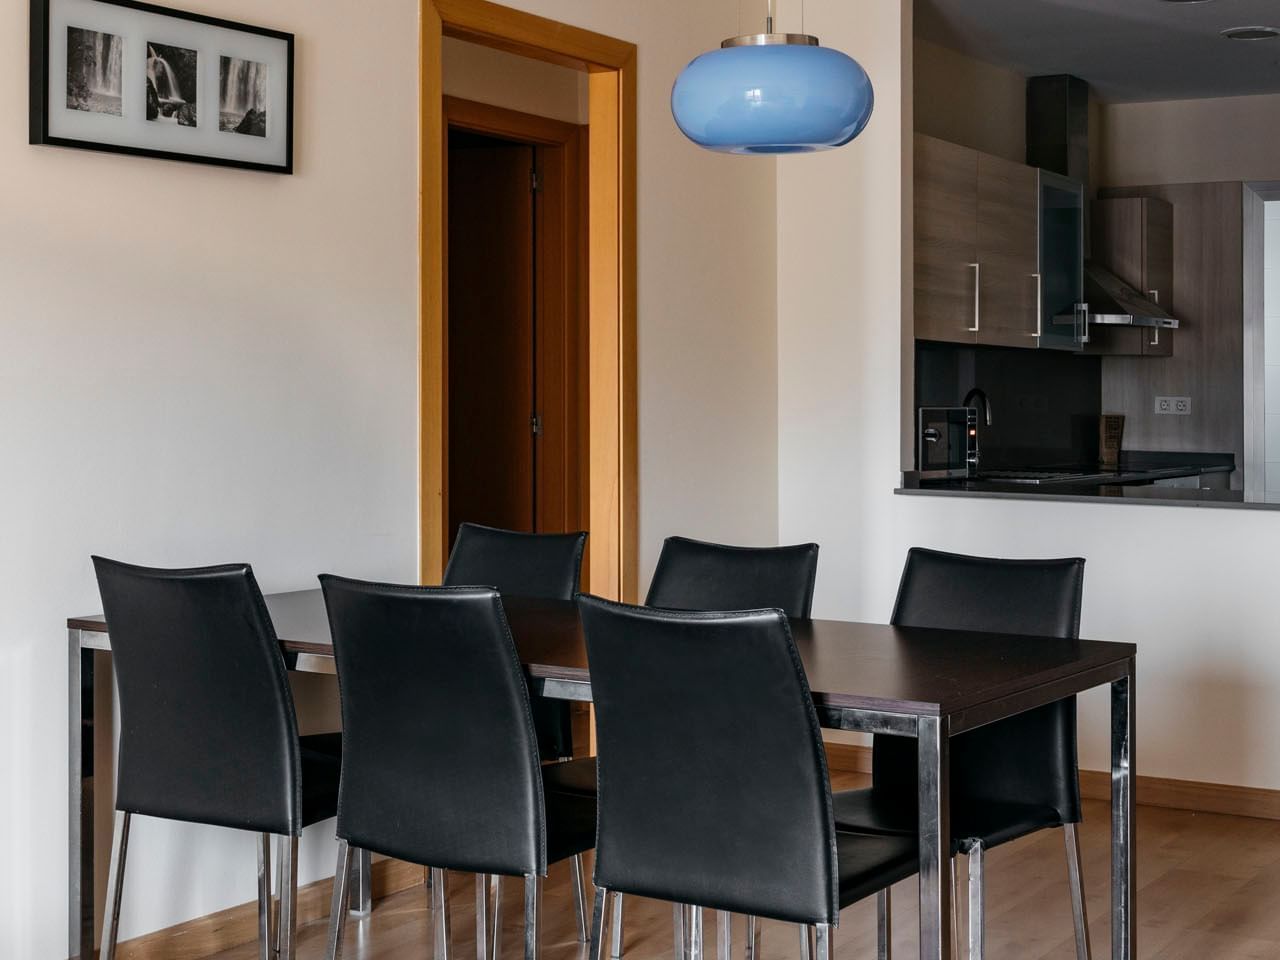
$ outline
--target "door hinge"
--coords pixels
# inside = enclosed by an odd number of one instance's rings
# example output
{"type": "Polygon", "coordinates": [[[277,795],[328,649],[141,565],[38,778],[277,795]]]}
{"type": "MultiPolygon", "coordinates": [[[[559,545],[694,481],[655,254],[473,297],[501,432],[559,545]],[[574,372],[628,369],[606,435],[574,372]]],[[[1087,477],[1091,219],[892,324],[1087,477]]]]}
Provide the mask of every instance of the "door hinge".
{"type": "Polygon", "coordinates": [[[536,436],[540,435],[542,431],[541,417],[535,414],[531,416],[530,422],[532,433],[536,436]]]}
{"type": "Polygon", "coordinates": [[[541,179],[537,169],[531,169],[530,174],[530,181],[531,191],[535,192],[541,189],[541,179]]]}

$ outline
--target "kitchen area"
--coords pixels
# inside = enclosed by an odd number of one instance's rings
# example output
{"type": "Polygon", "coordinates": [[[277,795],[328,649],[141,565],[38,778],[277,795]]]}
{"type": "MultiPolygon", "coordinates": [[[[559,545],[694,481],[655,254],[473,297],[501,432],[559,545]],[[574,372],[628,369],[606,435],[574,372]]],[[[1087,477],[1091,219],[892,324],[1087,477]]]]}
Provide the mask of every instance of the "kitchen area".
{"type": "Polygon", "coordinates": [[[1158,125],[1187,123],[1186,103],[1265,100],[1227,68],[1243,45],[1223,37],[1207,62],[1176,57],[1187,25],[1169,20],[1169,34],[1125,64],[1091,55],[1088,32],[1106,25],[1081,22],[1078,38],[1029,29],[1002,0],[929,0],[916,5],[914,181],[914,307],[906,334],[914,345],[913,388],[903,417],[903,493],[1118,500],[1199,505],[1265,505],[1280,498],[1280,469],[1266,467],[1280,452],[1280,421],[1266,413],[1280,398],[1268,392],[1268,315],[1280,310],[1275,290],[1279,195],[1274,181],[1237,176],[1226,145],[1205,128],[1208,158],[1194,181],[1172,161],[1161,170],[1162,137],[1187,134],[1158,125]],[[1171,55],[1152,56],[1162,42],[1171,55]]]}

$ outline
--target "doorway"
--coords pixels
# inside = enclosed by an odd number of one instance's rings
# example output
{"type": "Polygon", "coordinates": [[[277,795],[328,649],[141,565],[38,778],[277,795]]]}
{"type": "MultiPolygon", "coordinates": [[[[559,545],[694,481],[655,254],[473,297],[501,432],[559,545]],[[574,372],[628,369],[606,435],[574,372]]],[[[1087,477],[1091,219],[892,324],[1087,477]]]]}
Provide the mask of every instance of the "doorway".
{"type": "MultiPolygon", "coordinates": [[[[447,226],[448,100],[443,91],[441,44],[446,36],[578,70],[586,74],[587,122],[581,153],[580,233],[590,255],[579,288],[578,370],[579,514],[591,537],[584,560],[584,590],[615,599],[633,599],[637,596],[638,526],[636,283],[636,48],[633,44],[484,0],[420,0],[420,312],[419,401],[420,577],[424,583],[440,582],[449,545],[448,472],[449,438],[447,334],[447,226]]],[[[510,138],[510,131],[481,129],[477,131],[510,138]]]]}
{"type": "Polygon", "coordinates": [[[445,106],[447,132],[446,193],[448,472],[446,490],[450,547],[459,524],[467,521],[527,532],[561,532],[584,528],[581,426],[585,423],[580,359],[582,351],[580,318],[585,255],[578,222],[584,186],[579,160],[584,131],[576,125],[448,97],[445,106]]]}

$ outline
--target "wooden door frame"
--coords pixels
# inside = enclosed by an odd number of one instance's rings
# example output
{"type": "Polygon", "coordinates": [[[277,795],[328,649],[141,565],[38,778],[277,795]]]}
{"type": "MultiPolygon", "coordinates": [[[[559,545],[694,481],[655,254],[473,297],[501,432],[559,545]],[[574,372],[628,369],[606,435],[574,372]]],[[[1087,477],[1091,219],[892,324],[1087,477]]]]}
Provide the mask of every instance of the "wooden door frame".
{"type": "MultiPolygon", "coordinates": [[[[542,423],[534,465],[536,482],[535,531],[557,532],[587,529],[589,522],[584,494],[587,485],[585,449],[587,396],[585,375],[580,373],[587,356],[585,329],[587,251],[583,210],[586,201],[584,168],[579,164],[587,143],[586,126],[447,95],[443,98],[446,131],[468,131],[534,147],[541,182],[535,212],[535,324],[534,343],[536,396],[533,408],[542,423]]],[[[449,266],[448,205],[450,168],[446,150],[445,174],[445,267],[449,266]]],[[[445,337],[445,366],[449,365],[449,340],[445,337]]],[[[450,507],[447,483],[443,506],[450,507]]]]}
{"type": "Polygon", "coordinates": [[[483,0],[420,0],[420,132],[419,481],[420,519],[419,574],[424,583],[438,583],[443,573],[447,540],[447,415],[445,215],[445,167],[447,140],[441,60],[442,37],[448,36],[588,72],[587,235],[590,254],[587,281],[586,354],[586,515],[591,535],[585,574],[586,588],[602,596],[634,601],[638,577],[638,506],[636,340],[636,47],[632,44],[483,0]]]}

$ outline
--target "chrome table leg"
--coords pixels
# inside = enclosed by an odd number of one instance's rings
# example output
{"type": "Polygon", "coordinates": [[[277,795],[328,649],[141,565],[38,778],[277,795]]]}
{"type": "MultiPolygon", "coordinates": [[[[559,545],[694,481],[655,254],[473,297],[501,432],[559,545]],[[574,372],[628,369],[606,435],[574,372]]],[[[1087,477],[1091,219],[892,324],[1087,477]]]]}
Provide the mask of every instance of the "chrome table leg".
{"type": "Polygon", "coordinates": [[[917,718],[919,833],[919,892],[920,960],[951,960],[953,947],[951,932],[951,888],[948,871],[951,856],[949,770],[949,735],[947,718],[922,715],[917,718]]]}
{"type": "Polygon", "coordinates": [[[589,944],[588,960],[603,960],[603,945],[607,913],[608,913],[610,893],[605,888],[595,887],[591,932],[589,944]]]}
{"type": "Polygon", "coordinates": [[[1133,914],[1135,879],[1135,797],[1133,788],[1135,733],[1135,663],[1131,659],[1127,676],[1111,684],[1112,911],[1112,960],[1137,960],[1136,930],[1133,914]]]}
{"type": "Polygon", "coordinates": [[[118,810],[115,815],[108,883],[104,908],[106,912],[102,941],[101,960],[114,960],[116,948],[130,825],[132,814],[118,810]]]}
{"type": "Polygon", "coordinates": [[[339,838],[330,912],[326,960],[338,960],[341,955],[347,912],[346,906],[349,898],[348,886],[352,879],[352,868],[353,852],[358,856],[359,851],[353,851],[345,839],[339,838]]]}
{"type": "Polygon", "coordinates": [[[613,903],[610,935],[611,941],[610,960],[621,960],[623,952],[623,894],[615,892],[612,896],[613,903]]]}
{"type": "Polygon", "coordinates": [[[367,916],[371,911],[372,903],[371,852],[365,849],[354,849],[352,858],[350,883],[349,906],[350,911],[360,916],[367,916]]]}

